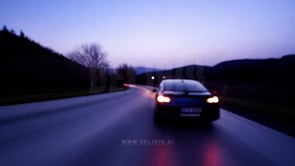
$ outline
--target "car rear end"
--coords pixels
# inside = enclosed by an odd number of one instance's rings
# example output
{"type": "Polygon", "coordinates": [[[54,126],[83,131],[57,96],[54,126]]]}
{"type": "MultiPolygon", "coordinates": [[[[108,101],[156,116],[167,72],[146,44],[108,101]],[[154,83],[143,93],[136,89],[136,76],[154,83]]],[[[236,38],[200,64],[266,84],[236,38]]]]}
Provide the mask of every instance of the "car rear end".
{"type": "Polygon", "coordinates": [[[156,105],[155,116],[156,120],[164,118],[196,118],[204,120],[213,121],[219,119],[220,114],[219,111],[219,98],[210,93],[208,90],[203,87],[199,91],[194,89],[190,91],[190,88],[186,88],[186,81],[179,82],[175,81],[174,84],[179,84],[184,88],[169,88],[168,90],[163,87],[161,91],[160,90],[156,96],[156,105]]]}

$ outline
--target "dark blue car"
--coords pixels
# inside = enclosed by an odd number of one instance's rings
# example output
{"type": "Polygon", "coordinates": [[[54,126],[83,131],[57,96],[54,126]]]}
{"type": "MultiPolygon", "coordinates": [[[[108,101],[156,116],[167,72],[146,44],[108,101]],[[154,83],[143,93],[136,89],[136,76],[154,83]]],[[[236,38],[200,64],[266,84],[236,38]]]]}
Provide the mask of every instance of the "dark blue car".
{"type": "Polygon", "coordinates": [[[156,106],[154,114],[154,118],[155,122],[158,122],[165,118],[196,118],[208,121],[213,121],[219,119],[220,115],[220,111],[219,100],[218,96],[211,93],[204,85],[199,82],[194,80],[180,79],[168,79],[162,81],[159,86],[160,87],[156,90],[156,106]]]}

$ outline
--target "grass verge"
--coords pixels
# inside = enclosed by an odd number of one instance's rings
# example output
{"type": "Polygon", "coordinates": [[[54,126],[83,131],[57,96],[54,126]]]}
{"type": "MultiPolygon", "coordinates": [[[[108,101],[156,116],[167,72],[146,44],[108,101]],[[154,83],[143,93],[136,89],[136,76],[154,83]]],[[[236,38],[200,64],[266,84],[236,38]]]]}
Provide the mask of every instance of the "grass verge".
{"type": "Polygon", "coordinates": [[[294,109],[273,104],[267,104],[251,101],[244,100],[235,98],[226,97],[222,97],[221,106],[226,109],[230,111],[245,117],[263,124],[269,127],[273,128],[293,137],[295,137],[295,113],[294,109]]]}
{"type": "Polygon", "coordinates": [[[27,94],[15,95],[9,96],[0,96],[0,105],[4,105],[17,104],[32,102],[42,101],[51,100],[57,99],[74,97],[83,96],[100,94],[114,92],[125,90],[127,88],[119,87],[112,87],[108,90],[110,91],[106,91],[102,88],[98,88],[90,91],[88,90],[78,90],[54,92],[41,93],[27,94]]]}

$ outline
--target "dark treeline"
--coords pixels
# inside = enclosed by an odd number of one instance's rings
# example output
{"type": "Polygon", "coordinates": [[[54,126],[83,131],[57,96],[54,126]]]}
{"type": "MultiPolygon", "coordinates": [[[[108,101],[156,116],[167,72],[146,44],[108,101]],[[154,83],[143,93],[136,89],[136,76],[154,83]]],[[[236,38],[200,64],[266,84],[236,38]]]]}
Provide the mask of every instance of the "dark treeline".
{"type": "Polygon", "coordinates": [[[223,62],[211,67],[207,66],[192,65],[173,69],[146,73],[137,75],[136,82],[138,84],[145,84],[157,86],[161,80],[169,78],[194,79],[203,83],[210,89],[219,91],[220,95],[236,98],[265,103],[274,103],[276,104],[294,108],[294,106],[291,101],[295,92],[295,55],[287,55],[277,59],[273,58],[269,59],[257,59],[235,60],[223,62]],[[151,79],[153,75],[155,79],[151,79]]]}
{"type": "MultiPolygon", "coordinates": [[[[0,32],[0,71],[1,81],[0,90],[2,96],[13,95],[39,93],[54,91],[64,91],[89,89],[94,82],[96,86],[103,86],[107,89],[111,86],[120,86],[125,83],[132,83],[157,86],[161,80],[169,78],[183,78],[199,80],[211,89],[218,90],[221,95],[231,97],[268,103],[277,103],[282,105],[295,107],[291,103],[291,99],[293,99],[295,79],[295,55],[288,55],[278,59],[273,58],[269,59],[257,59],[235,60],[223,62],[211,67],[207,66],[193,65],[166,70],[151,72],[135,75],[134,69],[130,66],[126,64],[120,65],[115,72],[111,72],[107,64],[102,63],[99,67],[103,66],[103,70],[96,72],[95,77],[91,77],[93,67],[85,65],[78,61],[71,60],[55,52],[48,48],[45,48],[30,39],[22,32],[18,35],[13,31],[4,27],[0,32]]],[[[98,46],[98,54],[100,50],[98,46]]]]}
{"type": "Polygon", "coordinates": [[[30,93],[36,93],[54,90],[80,88],[78,89],[88,88],[89,83],[88,70],[84,67],[47,48],[42,47],[41,45],[29,39],[22,31],[20,35],[16,35],[13,31],[8,31],[5,26],[0,32],[0,69],[1,83],[0,90],[2,95],[30,93]]]}
{"type": "Polygon", "coordinates": [[[170,78],[195,79],[205,83],[206,82],[243,82],[256,83],[279,84],[294,84],[295,80],[294,76],[295,72],[295,55],[287,55],[279,59],[271,58],[272,59],[246,60],[235,60],[223,62],[216,65],[212,67],[206,66],[193,65],[171,69],[172,70],[165,70],[154,72],[145,73],[137,75],[136,79],[139,84],[143,83],[143,84],[150,81],[151,76],[156,76],[156,80],[151,82],[157,84],[164,78],[170,78]]]}
{"type": "Polygon", "coordinates": [[[255,60],[236,60],[223,62],[218,64],[211,68],[208,68],[208,71],[206,73],[208,81],[225,80],[231,81],[232,80],[240,80],[253,82],[264,82],[277,84],[277,83],[281,84],[282,83],[287,84],[291,83],[293,84],[295,80],[293,76],[295,72],[295,55],[288,55],[278,59],[273,58],[269,59],[255,60]]]}
{"type": "Polygon", "coordinates": [[[206,72],[207,78],[207,83],[208,87],[214,88],[219,90],[221,94],[225,96],[243,99],[245,100],[259,102],[267,104],[273,104],[291,108],[295,108],[294,104],[291,103],[294,98],[295,88],[295,77],[294,79],[295,71],[295,55],[286,55],[281,58],[277,59],[251,60],[239,60],[224,62],[217,65],[210,69],[206,72]]]}
{"type": "Polygon", "coordinates": [[[114,69],[110,69],[104,52],[102,52],[100,46],[96,44],[84,44],[78,49],[73,51],[66,57],[48,48],[46,48],[28,38],[22,30],[18,36],[13,30],[8,30],[5,25],[0,32],[0,77],[1,75],[0,97],[24,95],[37,94],[41,94],[79,91],[97,92],[102,90],[106,92],[113,88],[123,87],[124,83],[134,83],[134,78],[135,72],[132,67],[126,64],[121,64],[114,72],[114,69]]]}

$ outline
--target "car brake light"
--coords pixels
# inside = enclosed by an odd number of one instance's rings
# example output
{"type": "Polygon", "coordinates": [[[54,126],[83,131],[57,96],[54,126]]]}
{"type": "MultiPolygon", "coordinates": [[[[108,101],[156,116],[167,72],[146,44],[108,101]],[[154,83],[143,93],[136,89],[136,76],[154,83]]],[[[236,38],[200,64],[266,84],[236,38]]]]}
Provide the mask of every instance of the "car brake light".
{"type": "Polygon", "coordinates": [[[219,98],[216,96],[212,96],[214,97],[207,98],[206,102],[209,103],[219,103],[219,98]]]}
{"type": "Polygon", "coordinates": [[[158,95],[160,96],[157,96],[157,101],[160,103],[167,103],[171,102],[171,99],[168,97],[162,95],[158,95]]]}

